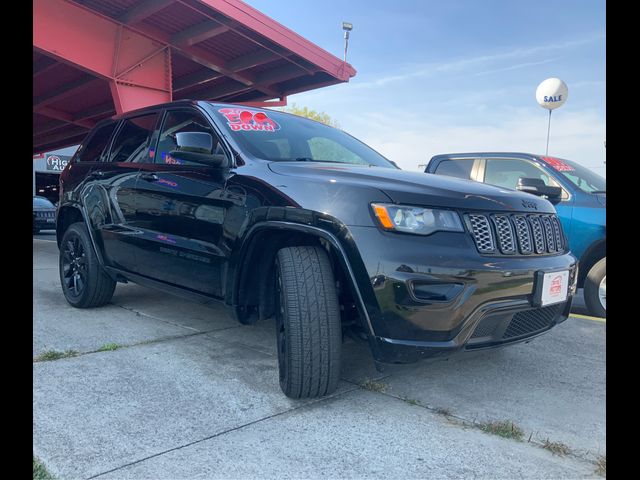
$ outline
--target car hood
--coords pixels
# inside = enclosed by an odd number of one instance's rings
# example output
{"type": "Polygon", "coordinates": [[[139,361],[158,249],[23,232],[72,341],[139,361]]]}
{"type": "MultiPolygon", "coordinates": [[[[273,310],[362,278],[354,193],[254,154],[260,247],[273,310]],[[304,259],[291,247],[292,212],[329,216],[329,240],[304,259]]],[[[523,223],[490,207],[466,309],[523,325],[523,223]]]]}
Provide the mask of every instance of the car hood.
{"type": "Polygon", "coordinates": [[[548,201],[526,193],[492,186],[477,182],[449,177],[380,167],[339,164],[303,162],[270,162],[269,167],[273,172],[281,175],[297,177],[309,181],[376,188],[382,191],[395,203],[428,206],[437,206],[470,210],[516,211],[532,212],[555,213],[555,209],[548,201]]]}

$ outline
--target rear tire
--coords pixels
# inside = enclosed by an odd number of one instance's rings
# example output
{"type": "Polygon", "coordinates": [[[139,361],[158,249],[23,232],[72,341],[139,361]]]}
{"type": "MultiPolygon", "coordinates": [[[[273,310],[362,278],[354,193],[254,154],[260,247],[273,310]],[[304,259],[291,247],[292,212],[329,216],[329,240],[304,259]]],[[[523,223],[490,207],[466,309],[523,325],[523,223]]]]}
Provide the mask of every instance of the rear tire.
{"type": "Polygon", "coordinates": [[[590,313],[595,316],[606,318],[606,257],[597,262],[590,270],[587,275],[584,286],[584,294],[585,302],[590,313]],[[602,298],[601,293],[605,294],[604,298],[602,298]],[[604,291],[600,288],[604,286],[604,291]]]}
{"type": "Polygon", "coordinates": [[[116,283],[102,268],[94,251],[86,226],[81,221],[73,224],[65,231],[60,245],[59,266],[60,278],[63,292],[68,303],[77,308],[89,308],[101,306],[107,304],[111,299],[115,289],[116,283]]]}
{"type": "Polygon", "coordinates": [[[324,396],[335,391],[339,378],[342,337],[340,311],[333,272],[327,253],[319,247],[304,246],[283,248],[278,252],[276,262],[276,323],[280,385],[282,390],[288,397],[297,399],[324,396]]]}

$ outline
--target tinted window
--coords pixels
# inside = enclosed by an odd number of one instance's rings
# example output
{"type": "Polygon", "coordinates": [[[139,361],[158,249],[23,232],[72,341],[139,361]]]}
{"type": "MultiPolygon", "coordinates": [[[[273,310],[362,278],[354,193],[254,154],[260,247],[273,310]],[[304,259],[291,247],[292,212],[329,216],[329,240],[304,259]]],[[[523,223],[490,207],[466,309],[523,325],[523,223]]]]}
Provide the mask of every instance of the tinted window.
{"type": "Polygon", "coordinates": [[[225,155],[218,137],[209,125],[206,119],[199,113],[193,110],[177,110],[168,112],[165,118],[157,148],[153,158],[156,163],[172,164],[201,165],[197,163],[171,157],[170,152],[177,149],[176,134],[183,132],[199,132],[208,133],[212,136],[213,142],[213,148],[212,153],[225,155]]]}
{"type": "Polygon", "coordinates": [[[519,178],[532,178],[544,180],[545,185],[561,186],[540,168],[528,161],[516,159],[487,159],[485,167],[485,183],[498,186],[512,189],[516,189],[519,178]]]}
{"type": "Polygon", "coordinates": [[[468,180],[471,179],[471,173],[474,160],[472,159],[456,159],[454,160],[445,160],[439,163],[434,173],[468,180]]]}
{"type": "Polygon", "coordinates": [[[112,122],[97,129],[94,133],[88,140],[79,150],[77,155],[75,161],[85,161],[83,162],[99,161],[107,146],[110,138],[117,123],[116,122],[112,122]]]}
{"type": "Polygon", "coordinates": [[[40,208],[55,208],[55,207],[52,202],[51,203],[48,199],[41,197],[34,197],[33,200],[33,207],[40,208]]]}
{"type": "Polygon", "coordinates": [[[368,165],[395,168],[387,159],[363,143],[340,130],[302,117],[275,111],[238,107],[223,107],[219,105],[212,105],[213,110],[230,136],[234,138],[243,150],[258,158],[274,161],[294,161],[299,159],[368,165]]]}
{"type": "Polygon", "coordinates": [[[144,162],[147,157],[147,148],[149,145],[150,139],[155,127],[157,117],[157,113],[153,113],[128,119],[126,119],[117,134],[111,148],[109,162],[144,162]]]}

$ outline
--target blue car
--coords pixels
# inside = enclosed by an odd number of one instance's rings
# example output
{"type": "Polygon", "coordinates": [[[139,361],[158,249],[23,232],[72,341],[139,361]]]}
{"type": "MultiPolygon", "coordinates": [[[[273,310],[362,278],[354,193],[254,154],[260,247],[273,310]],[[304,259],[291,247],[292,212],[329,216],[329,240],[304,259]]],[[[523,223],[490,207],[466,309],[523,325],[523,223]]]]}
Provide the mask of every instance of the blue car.
{"type": "Polygon", "coordinates": [[[444,154],[433,156],[425,169],[426,173],[451,176],[522,191],[545,197],[555,205],[572,252],[579,260],[578,288],[584,288],[585,303],[593,316],[606,317],[606,182],[604,178],[575,162],[553,157],[518,152],[498,153],[471,153],[444,154]]]}

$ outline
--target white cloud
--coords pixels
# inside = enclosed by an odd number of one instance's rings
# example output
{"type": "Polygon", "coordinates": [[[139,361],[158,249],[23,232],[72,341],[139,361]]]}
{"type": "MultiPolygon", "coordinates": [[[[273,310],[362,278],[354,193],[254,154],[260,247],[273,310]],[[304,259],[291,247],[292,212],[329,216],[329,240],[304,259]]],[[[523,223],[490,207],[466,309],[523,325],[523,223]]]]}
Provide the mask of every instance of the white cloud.
{"type": "MultiPolygon", "coordinates": [[[[360,82],[358,77],[352,81],[351,89],[357,89],[373,87],[378,87],[392,83],[449,72],[461,72],[470,68],[477,69],[482,65],[490,64],[503,61],[517,59],[521,60],[525,58],[542,54],[546,56],[553,52],[568,50],[592,43],[605,37],[602,32],[589,37],[557,43],[553,43],[530,47],[513,48],[506,51],[498,52],[439,63],[417,64],[408,66],[405,73],[384,76],[371,80],[367,80],[360,82]]],[[[543,60],[541,61],[521,64],[521,67],[507,65],[506,70],[547,63],[552,60],[543,60]]],[[[494,71],[501,71],[504,69],[498,69],[494,71]]],[[[492,73],[491,70],[485,73],[492,73]]]]}
{"type": "MultiPolygon", "coordinates": [[[[343,122],[343,128],[407,170],[421,170],[417,165],[426,163],[434,154],[459,152],[506,151],[544,153],[546,144],[547,115],[536,115],[526,108],[502,114],[500,123],[477,125],[462,125],[440,124],[430,118],[413,117],[407,114],[395,115],[373,113],[351,117],[343,122]]],[[[606,136],[605,120],[594,111],[567,112],[552,119],[549,154],[572,160],[594,169],[598,173],[605,175],[604,165],[605,153],[604,141],[606,136]]]]}
{"type": "Polygon", "coordinates": [[[533,66],[537,66],[550,63],[557,61],[561,57],[556,57],[538,61],[528,62],[521,63],[504,67],[482,71],[476,73],[472,75],[479,76],[486,75],[503,72],[526,68],[533,66]]]}

